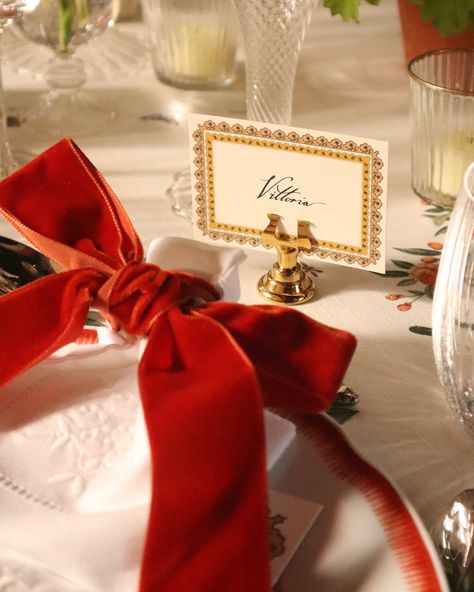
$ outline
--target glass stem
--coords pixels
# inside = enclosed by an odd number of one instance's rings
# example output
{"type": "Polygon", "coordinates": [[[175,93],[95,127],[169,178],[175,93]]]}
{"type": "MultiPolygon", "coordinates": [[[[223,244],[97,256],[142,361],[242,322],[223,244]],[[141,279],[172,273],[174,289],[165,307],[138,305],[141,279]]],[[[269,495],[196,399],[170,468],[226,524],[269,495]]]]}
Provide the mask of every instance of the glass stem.
{"type": "Polygon", "coordinates": [[[73,55],[63,54],[56,54],[49,62],[45,78],[50,90],[65,93],[72,93],[76,91],[84,85],[86,78],[84,64],[81,60],[73,55]]]}
{"type": "Polygon", "coordinates": [[[3,36],[4,26],[0,24],[0,179],[10,174],[16,167],[12,155],[11,149],[8,141],[7,130],[6,110],[5,101],[5,96],[3,88],[2,74],[3,60],[3,36]]]}

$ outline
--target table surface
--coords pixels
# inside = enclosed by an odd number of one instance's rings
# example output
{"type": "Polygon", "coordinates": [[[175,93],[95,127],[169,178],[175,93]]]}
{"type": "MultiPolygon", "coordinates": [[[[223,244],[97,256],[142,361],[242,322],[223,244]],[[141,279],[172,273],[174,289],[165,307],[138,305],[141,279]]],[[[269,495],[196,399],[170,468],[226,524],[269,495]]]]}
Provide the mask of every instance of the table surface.
{"type": "MultiPolygon", "coordinates": [[[[360,412],[344,425],[345,433],[368,460],[383,471],[404,492],[429,528],[450,499],[461,490],[472,485],[474,470],[472,460],[473,442],[451,415],[436,375],[430,337],[420,333],[419,327],[430,327],[432,262],[421,252],[407,250],[438,248],[444,237],[435,233],[447,223],[443,212],[435,219],[426,216],[430,208],[416,197],[410,186],[410,151],[407,80],[396,2],[387,0],[378,7],[362,6],[361,23],[344,23],[320,6],[315,12],[302,50],[295,86],[293,125],[389,141],[387,269],[398,274],[379,275],[313,260],[313,264],[320,272],[317,280],[318,298],[299,309],[321,322],[354,332],[358,339],[358,347],[345,381],[360,395],[360,412]],[[399,286],[401,280],[415,280],[399,286]]],[[[245,118],[244,68],[240,62],[236,81],[228,88],[210,92],[181,91],[158,83],[149,62],[134,75],[88,80],[87,87],[116,108],[116,119],[93,135],[75,138],[80,146],[102,172],[124,204],[145,246],[155,237],[167,235],[191,236],[191,225],[171,212],[165,192],[175,172],[188,165],[187,112],[194,112],[245,118]],[[164,116],[144,120],[141,116],[153,114],[164,116]]],[[[24,113],[45,87],[32,75],[14,73],[7,61],[4,78],[8,106],[24,113]]],[[[273,264],[273,255],[249,250],[241,267],[242,303],[260,303],[255,282],[273,264]]],[[[13,148],[38,151],[55,141],[32,132],[26,126],[9,129],[13,148]]],[[[139,22],[118,24],[123,30],[145,35],[139,22]]],[[[4,221],[0,221],[0,234],[16,236],[4,221]]]]}

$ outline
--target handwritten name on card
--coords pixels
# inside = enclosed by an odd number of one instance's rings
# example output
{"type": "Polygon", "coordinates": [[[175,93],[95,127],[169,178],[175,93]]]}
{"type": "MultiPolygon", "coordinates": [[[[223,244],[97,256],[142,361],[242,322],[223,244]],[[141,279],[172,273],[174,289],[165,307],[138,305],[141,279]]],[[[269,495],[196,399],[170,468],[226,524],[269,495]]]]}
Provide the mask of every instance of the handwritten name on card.
{"type": "Polygon", "coordinates": [[[284,177],[280,179],[276,179],[276,175],[272,175],[269,179],[264,179],[264,184],[262,189],[257,196],[258,199],[265,197],[271,200],[281,201],[287,203],[296,204],[308,207],[315,205],[326,205],[325,202],[313,202],[301,195],[299,188],[292,185],[294,178],[292,177],[284,177]]]}
{"type": "Polygon", "coordinates": [[[335,263],[383,272],[385,267],[386,177],[388,148],[385,142],[275,125],[231,119],[222,120],[200,115],[190,115],[190,137],[192,157],[193,215],[196,238],[212,242],[221,241],[256,248],[266,249],[261,240],[261,234],[267,223],[269,212],[281,216],[280,232],[291,237],[296,234],[298,220],[309,221],[312,249],[310,255],[335,263]]]}

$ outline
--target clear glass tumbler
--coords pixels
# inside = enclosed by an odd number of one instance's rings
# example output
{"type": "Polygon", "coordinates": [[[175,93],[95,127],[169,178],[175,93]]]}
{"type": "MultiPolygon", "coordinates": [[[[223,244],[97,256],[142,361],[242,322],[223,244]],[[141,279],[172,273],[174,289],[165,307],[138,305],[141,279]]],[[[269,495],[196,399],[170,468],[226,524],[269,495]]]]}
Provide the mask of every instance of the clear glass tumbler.
{"type": "Polygon", "coordinates": [[[151,48],[154,68],[158,79],[167,84],[186,89],[211,89],[229,84],[235,77],[235,61],[237,41],[237,27],[235,15],[230,0],[143,0],[144,20],[147,27],[151,48]]]}
{"type": "Polygon", "coordinates": [[[474,162],[467,170],[452,213],[442,253],[434,294],[432,323],[433,327],[433,342],[436,364],[440,380],[444,388],[449,402],[457,418],[474,436],[474,162]]]}
{"type": "Polygon", "coordinates": [[[463,173],[470,162],[474,161],[474,49],[447,49],[427,53],[414,59],[409,63],[412,131],[412,183],[414,191],[422,198],[438,205],[452,207],[461,185],[463,173]]]}

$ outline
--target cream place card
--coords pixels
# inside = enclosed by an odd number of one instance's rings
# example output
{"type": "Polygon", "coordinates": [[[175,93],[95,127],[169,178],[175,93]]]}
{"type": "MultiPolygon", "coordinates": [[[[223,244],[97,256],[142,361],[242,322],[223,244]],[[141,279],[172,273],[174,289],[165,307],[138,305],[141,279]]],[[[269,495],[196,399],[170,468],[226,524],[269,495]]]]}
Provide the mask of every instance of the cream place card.
{"type": "Polygon", "coordinates": [[[271,564],[272,587],[277,582],[317,518],[323,508],[320,504],[297,497],[270,490],[269,495],[269,533],[271,564]]]}
{"type": "Polygon", "coordinates": [[[385,271],[386,187],[388,146],[386,142],[312,130],[203,115],[189,115],[192,162],[193,217],[195,238],[215,243],[237,244],[252,248],[269,249],[262,243],[261,235],[268,223],[268,214],[280,215],[279,234],[290,238],[296,236],[298,221],[309,221],[312,249],[309,255],[334,263],[380,272],[385,271]]]}

